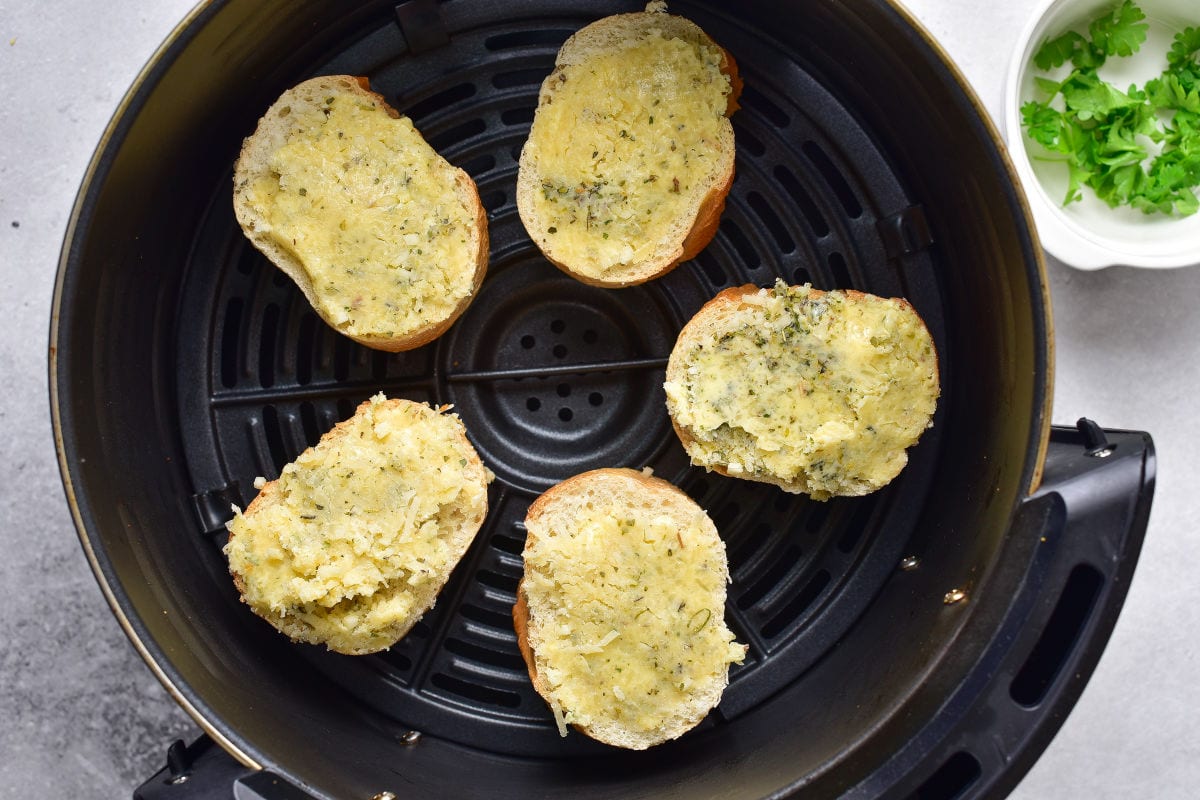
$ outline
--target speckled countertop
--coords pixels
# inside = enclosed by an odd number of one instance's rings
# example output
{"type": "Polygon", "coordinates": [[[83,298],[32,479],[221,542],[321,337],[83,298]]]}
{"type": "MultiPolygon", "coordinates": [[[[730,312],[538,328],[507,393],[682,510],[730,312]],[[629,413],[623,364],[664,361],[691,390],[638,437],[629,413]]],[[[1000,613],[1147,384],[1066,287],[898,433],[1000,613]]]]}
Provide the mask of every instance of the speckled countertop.
{"type": "MultiPolygon", "coordinates": [[[[79,547],[59,481],[48,412],[46,349],[51,297],[58,255],[74,195],[100,133],[141,66],[191,7],[191,0],[128,2],[0,0],[0,277],[0,372],[7,386],[0,404],[0,552],[0,582],[6,606],[0,626],[0,798],[128,798],[133,788],[162,765],[166,743],[197,732],[138,659],[107,608],[79,547]]],[[[1080,273],[1051,259],[1048,264],[1057,336],[1054,420],[1066,424],[1085,414],[1108,426],[1149,430],[1155,437],[1159,456],[1158,489],[1141,562],[1112,641],[1076,709],[1014,798],[1088,797],[1097,800],[1194,797],[1200,781],[1200,740],[1194,734],[1194,717],[1200,705],[1200,585],[1192,571],[1200,559],[1200,512],[1191,498],[1200,482],[1195,451],[1200,438],[1200,313],[1200,268],[1145,272],[1125,267],[1080,273]]],[[[911,0],[909,6],[957,61],[992,114],[998,111],[1009,52],[1037,0],[961,3],[944,0],[911,0]]]]}

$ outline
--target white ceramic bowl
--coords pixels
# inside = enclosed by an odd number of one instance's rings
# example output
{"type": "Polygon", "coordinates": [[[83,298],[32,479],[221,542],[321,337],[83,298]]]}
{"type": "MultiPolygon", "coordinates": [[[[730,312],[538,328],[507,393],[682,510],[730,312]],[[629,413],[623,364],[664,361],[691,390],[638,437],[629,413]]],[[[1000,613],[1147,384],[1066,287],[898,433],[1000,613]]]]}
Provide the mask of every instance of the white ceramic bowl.
{"type": "MultiPolygon", "coordinates": [[[[1068,183],[1065,164],[1032,159],[1029,152],[1041,149],[1024,134],[1020,114],[1020,104],[1034,97],[1034,77],[1041,75],[1057,80],[1069,73],[1070,64],[1046,74],[1032,64],[1032,56],[1046,39],[1070,29],[1086,34],[1088,21],[1118,5],[1120,0],[1047,0],[1033,17],[1018,41],[1007,75],[1003,127],[1013,162],[1028,197],[1041,242],[1047,252],[1066,263],[1085,270],[1119,264],[1142,267],[1176,267],[1200,263],[1200,212],[1186,218],[1149,214],[1127,207],[1111,208],[1083,186],[1083,200],[1062,206],[1068,183]]],[[[1200,0],[1136,0],[1150,26],[1146,41],[1137,54],[1126,58],[1112,58],[1098,71],[1101,77],[1124,91],[1132,82],[1140,86],[1166,68],[1165,56],[1173,36],[1184,27],[1200,25],[1200,0]]]]}

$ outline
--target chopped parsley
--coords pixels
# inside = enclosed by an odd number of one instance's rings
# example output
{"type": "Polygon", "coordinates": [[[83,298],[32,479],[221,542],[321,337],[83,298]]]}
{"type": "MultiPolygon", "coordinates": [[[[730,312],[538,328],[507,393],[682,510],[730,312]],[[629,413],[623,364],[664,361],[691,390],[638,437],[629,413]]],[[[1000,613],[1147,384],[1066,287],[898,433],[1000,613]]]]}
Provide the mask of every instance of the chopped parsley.
{"type": "Polygon", "coordinates": [[[1069,181],[1063,205],[1079,200],[1085,185],[1110,206],[1128,205],[1146,212],[1188,216],[1200,209],[1195,187],[1200,186],[1200,27],[1189,27],[1175,35],[1163,73],[1140,88],[1133,84],[1124,92],[1101,79],[1096,71],[1111,57],[1133,56],[1144,43],[1149,26],[1141,9],[1131,0],[1089,22],[1087,36],[1072,30],[1045,41],[1033,56],[1034,65],[1044,72],[1070,64],[1073,69],[1062,79],[1034,78],[1041,100],[1029,100],[1021,106],[1022,121],[1028,136],[1053,154],[1048,158],[1065,162],[1069,181]]]}

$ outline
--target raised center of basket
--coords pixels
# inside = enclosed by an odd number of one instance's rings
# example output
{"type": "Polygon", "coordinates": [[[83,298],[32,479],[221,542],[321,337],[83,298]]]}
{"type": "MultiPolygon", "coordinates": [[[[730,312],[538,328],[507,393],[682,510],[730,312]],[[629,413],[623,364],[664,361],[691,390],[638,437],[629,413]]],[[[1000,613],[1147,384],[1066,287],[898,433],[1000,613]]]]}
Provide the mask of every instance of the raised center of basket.
{"type": "Polygon", "coordinates": [[[666,361],[679,324],[653,287],[638,287],[617,291],[589,287],[561,274],[538,255],[530,253],[498,268],[440,348],[444,394],[462,417],[483,459],[505,483],[538,491],[581,471],[604,466],[644,467],[667,440],[670,430],[661,386],[666,361]]]}

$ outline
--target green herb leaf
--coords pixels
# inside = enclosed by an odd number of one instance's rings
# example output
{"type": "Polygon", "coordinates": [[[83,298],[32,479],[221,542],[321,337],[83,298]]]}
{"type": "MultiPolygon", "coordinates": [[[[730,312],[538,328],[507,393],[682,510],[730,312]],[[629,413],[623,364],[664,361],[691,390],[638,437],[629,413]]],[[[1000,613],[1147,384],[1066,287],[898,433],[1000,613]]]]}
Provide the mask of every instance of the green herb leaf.
{"type": "Polygon", "coordinates": [[[1169,67],[1178,69],[1185,66],[1200,67],[1195,58],[1200,52],[1200,27],[1189,27],[1175,35],[1171,48],[1166,56],[1169,67]]]}
{"type": "Polygon", "coordinates": [[[1049,98],[1053,98],[1059,91],[1062,85],[1062,81],[1054,81],[1040,77],[1034,77],[1034,82],[1038,89],[1044,93],[1049,98]]]}
{"type": "Polygon", "coordinates": [[[1034,62],[1038,68],[1045,71],[1062,66],[1066,61],[1074,59],[1076,52],[1079,48],[1086,48],[1088,44],[1086,38],[1074,31],[1069,31],[1053,39],[1046,40],[1034,56],[1034,62]]]}
{"type": "Polygon", "coordinates": [[[1145,14],[1130,0],[1126,1],[1110,14],[1102,16],[1092,21],[1089,28],[1093,45],[1100,51],[1107,55],[1128,56],[1136,52],[1145,40],[1149,25],[1144,22],[1145,14]]]}
{"type": "Polygon", "coordinates": [[[1022,105],[1021,110],[1023,122],[1028,134],[1031,138],[1050,150],[1057,150],[1059,143],[1062,124],[1062,116],[1060,112],[1044,104],[1032,100],[1022,105]]]}
{"type": "Polygon", "coordinates": [[[1064,82],[1061,90],[1068,109],[1075,112],[1082,122],[1107,115],[1119,109],[1134,107],[1141,103],[1098,78],[1094,72],[1076,72],[1064,82]]]}

